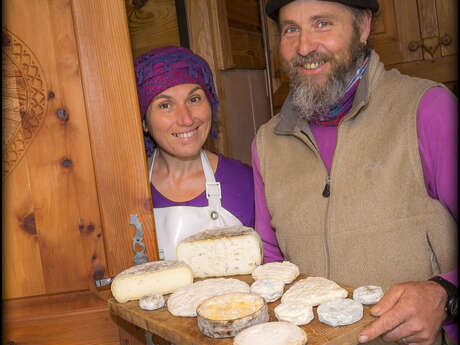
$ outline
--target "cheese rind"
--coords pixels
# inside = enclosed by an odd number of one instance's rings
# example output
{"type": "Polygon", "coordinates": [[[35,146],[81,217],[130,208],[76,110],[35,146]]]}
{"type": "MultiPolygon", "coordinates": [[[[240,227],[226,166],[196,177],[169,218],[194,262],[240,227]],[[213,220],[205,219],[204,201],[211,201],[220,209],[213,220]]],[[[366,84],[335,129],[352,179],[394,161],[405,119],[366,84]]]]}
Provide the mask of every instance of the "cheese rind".
{"type": "Polygon", "coordinates": [[[177,259],[185,262],[191,267],[195,277],[207,277],[249,274],[259,265],[262,263],[263,255],[263,247],[260,236],[252,228],[241,226],[233,226],[231,227],[219,228],[204,231],[186,238],[177,245],[176,252],[177,259]]]}
{"type": "Polygon", "coordinates": [[[363,305],[355,300],[347,298],[346,299],[340,298],[323,303],[318,306],[317,311],[319,321],[333,327],[349,325],[358,321],[362,319],[363,315],[363,305]]]}
{"type": "Polygon", "coordinates": [[[384,293],[382,288],[378,286],[369,285],[367,286],[363,286],[356,288],[353,292],[353,299],[361,303],[362,304],[368,305],[375,304],[383,297],[384,293]]]}
{"type": "Polygon", "coordinates": [[[114,279],[111,284],[111,289],[113,297],[120,303],[124,303],[133,300],[137,300],[146,295],[153,294],[169,294],[177,289],[193,283],[193,274],[191,268],[184,263],[174,260],[166,261],[155,261],[133,266],[119,273],[114,279]]]}
{"type": "Polygon", "coordinates": [[[197,308],[197,321],[199,330],[208,337],[217,338],[233,337],[242,330],[253,325],[269,321],[268,307],[264,299],[259,295],[248,293],[230,293],[209,298],[203,301],[197,308]]]}
{"type": "Polygon", "coordinates": [[[307,342],[307,335],[303,329],[289,322],[281,321],[276,321],[272,322],[267,322],[246,328],[235,336],[233,344],[236,345],[305,345],[307,342]]]}
{"type": "Polygon", "coordinates": [[[144,310],[155,310],[163,307],[165,303],[165,301],[163,295],[159,294],[152,294],[141,297],[139,300],[139,307],[144,310]]]}
{"type": "Polygon", "coordinates": [[[168,297],[167,303],[168,311],[175,316],[190,317],[196,316],[196,310],[200,303],[206,299],[215,296],[228,293],[237,292],[250,292],[250,288],[248,284],[240,280],[232,278],[211,278],[202,281],[198,281],[188,286],[178,289],[168,297]]]}
{"type": "Polygon", "coordinates": [[[252,272],[252,276],[254,280],[267,279],[267,278],[280,280],[286,284],[291,283],[299,274],[299,270],[298,266],[288,261],[284,261],[282,262],[270,262],[259,266],[252,272]]]}
{"type": "Polygon", "coordinates": [[[304,302],[294,301],[279,304],[274,310],[275,315],[279,321],[287,321],[292,323],[296,325],[305,325],[311,322],[314,318],[313,307],[309,304],[304,302]]]}
{"type": "Polygon", "coordinates": [[[276,279],[266,278],[268,279],[264,279],[256,280],[251,286],[251,292],[259,295],[263,297],[266,302],[274,302],[282,296],[284,289],[284,282],[276,279]]]}
{"type": "Polygon", "coordinates": [[[285,292],[281,299],[282,304],[283,303],[294,301],[298,301],[307,303],[313,306],[315,306],[333,299],[340,298],[346,298],[348,294],[347,290],[341,287],[337,283],[322,277],[307,277],[309,278],[302,279],[298,281],[285,292]]]}

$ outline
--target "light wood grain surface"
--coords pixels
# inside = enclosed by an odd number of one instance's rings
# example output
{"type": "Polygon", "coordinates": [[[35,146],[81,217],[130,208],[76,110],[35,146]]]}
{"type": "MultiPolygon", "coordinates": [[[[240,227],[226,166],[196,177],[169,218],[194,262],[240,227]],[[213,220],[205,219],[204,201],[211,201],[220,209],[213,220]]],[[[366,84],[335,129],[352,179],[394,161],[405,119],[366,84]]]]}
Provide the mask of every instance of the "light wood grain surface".
{"type": "MultiPolygon", "coordinates": [[[[133,301],[125,303],[119,303],[112,299],[108,301],[112,313],[140,327],[153,333],[157,334],[176,345],[229,345],[233,344],[233,338],[212,339],[202,334],[198,329],[196,317],[175,317],[168,311],[166,307],[153,311],[145,311],[139,308],[138,301],[133,301]]],[[[309,325],[301,326],[308,335],[308,345],[347,345],[358,344],[358,334],[361,329],[375,319],[369,313],[369,307],[364,306],[364,317],[358,322],[348,326],[340,327],[331,327],[318,321],[315,306],[314,310],[315,318],[309,325]]],[[[274,308],[280,304],[280,300],[268,304],[269,308],[270,321],[277,321],[274,312],[274,308]]],[[[229,278],[236,278],[252,284],[253,280],[250,275],[226,277],[229,278]]],[[[301,274],[294,282],[285,286],[285,291],[297,281],[307,277],[301,274]]],[[[349,293],[349,297],[352,295],[353,287],[343,286],[349,293]]]]}

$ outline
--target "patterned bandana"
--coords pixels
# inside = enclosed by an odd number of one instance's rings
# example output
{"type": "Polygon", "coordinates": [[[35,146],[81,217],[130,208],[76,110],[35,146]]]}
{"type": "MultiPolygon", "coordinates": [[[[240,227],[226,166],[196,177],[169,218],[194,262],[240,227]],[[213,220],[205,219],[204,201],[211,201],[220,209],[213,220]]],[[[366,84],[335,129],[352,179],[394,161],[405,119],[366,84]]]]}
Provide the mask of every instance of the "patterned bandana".
{"type": "Polygon", "coordinates": [[[309,120],[309,123],[317,125],[326,126],[337,126],[340,122],[342,118],[346,115],[351,108],[353,103],[354,95],[361,79],[363,74],[367,67],[369,59],[369,55],[367,55],[362,64],[358,69],[353,78],[349,82],[343,97],[339,102],[337,106],[328,113],[319,115],[314,118],[309,120]]]}
{"type": "MultiPolygon", "coordinates": [[[[154,49],[137,58],[134,63],[141,116],[144,120],[147,109],[154,97],[167,89],[177,85],[189,83],[201,85],[211,105],[212,111],[212,122],[215,122],[215,117],[218,107],[218,101],[214,85],[211,71],[206,61],[186,48],[171,46],[168,46],[154,49]]],[[[152,155],[155,144],[149,134],[144,134],[144,139],[147,157],[152,155]]],[[[214,129],[211,125],[211,135],[215,137],[214,129]]]]}

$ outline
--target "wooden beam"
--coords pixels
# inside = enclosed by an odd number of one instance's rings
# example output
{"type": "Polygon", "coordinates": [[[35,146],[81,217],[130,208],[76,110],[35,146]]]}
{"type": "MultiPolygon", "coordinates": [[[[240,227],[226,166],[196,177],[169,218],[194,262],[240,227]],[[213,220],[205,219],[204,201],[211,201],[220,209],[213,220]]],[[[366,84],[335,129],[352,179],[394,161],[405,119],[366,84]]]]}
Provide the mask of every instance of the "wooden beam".
{"type": "Polygon", "coordinates": [[[132,239],[135,233],[135,227],[129,224],[131,214],[137,214],[143,227],[146,253],[151,261],[158,259],[150,191],[148,181],[143,139],[133,64],[133,57],[131,52],[125,4],[123,0],[72,0],[75,32],[78,40],[78,50],[80,58],[80,68],[86,104],[91,143],[100,208],[108,268],[108,274],[112,276],[133,265],[133,256],[132,239]]]}

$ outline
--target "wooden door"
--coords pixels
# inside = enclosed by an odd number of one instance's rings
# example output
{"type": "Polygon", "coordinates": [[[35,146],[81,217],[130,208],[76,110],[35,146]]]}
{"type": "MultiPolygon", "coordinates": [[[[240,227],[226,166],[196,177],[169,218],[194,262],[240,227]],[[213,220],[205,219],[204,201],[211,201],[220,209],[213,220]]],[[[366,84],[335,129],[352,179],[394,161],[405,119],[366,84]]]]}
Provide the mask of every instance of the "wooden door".
{"type": "Polygon", "coordinates": [[[125,9],[123,0],[52,0],[17,0],[3,2],[4,20],[2,30],[2,78],[3,160],[2,182],[4,187],[3,202],[3,302],[4,340],[13,344],[120,344],[117,320],[110,315],[106,300],[111,295],[108,288],[96,289],[94,280],[112,276],[133,264],[132,238],[136,230],[129,223],[129,215],[137,214],[143,226],[146,251],[151,261],[157,259],[150,192],[148,187],[142,135],[125,9]]]}
{"type": "Polygon", "coordinates": [[[375,18],[370,39],[370,44],[379,54],[383,62],[387,68],[396,68],[402,72],[409,75],[441,82],[454,89],[457,82],[457,55],[458,51],[457,16],[458,0],[408,0],[404,1],[392,0],[390,1],[380,1],[380,9],[375,18]]]}

